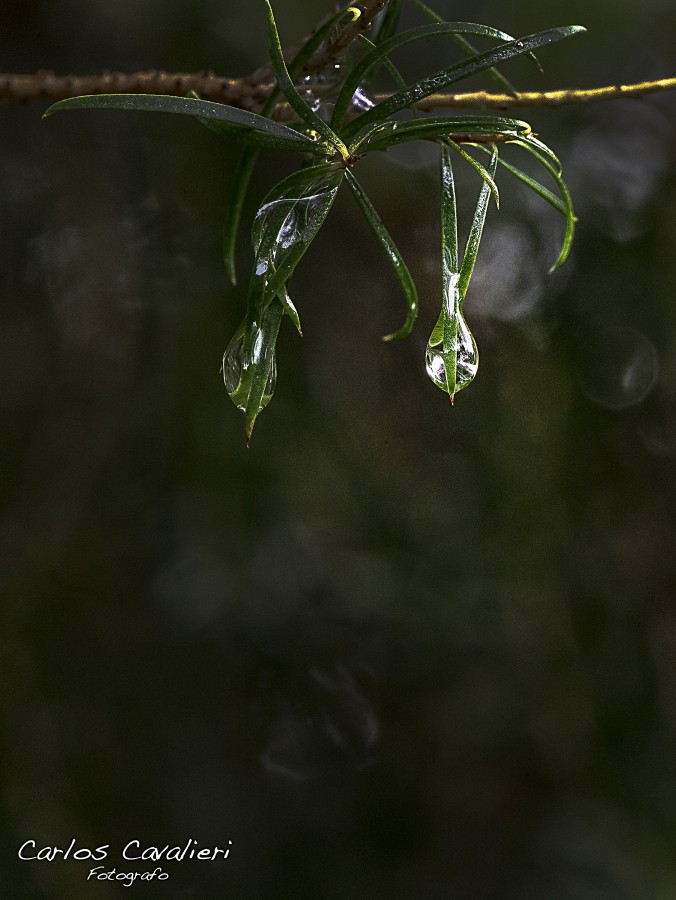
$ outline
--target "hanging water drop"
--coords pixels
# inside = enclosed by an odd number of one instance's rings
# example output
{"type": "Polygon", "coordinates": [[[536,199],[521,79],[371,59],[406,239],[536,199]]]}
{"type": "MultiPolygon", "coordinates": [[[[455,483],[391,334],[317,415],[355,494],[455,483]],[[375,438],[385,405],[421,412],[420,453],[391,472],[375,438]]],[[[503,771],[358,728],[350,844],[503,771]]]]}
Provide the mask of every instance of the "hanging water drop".
{"type": "Polygon", "coordinates": [[[461,314],[457,311],[454,316],[457,323],[457,331],[445,352],[442,341],[434,345],[428,343],[426,355],[426,371],[433,382],[444,391],[450,391],[452,395],[466,387],[474,378],[478,369],[478,349],[474,338],[461,314]],[[450,378],[447,377],[447,363],[450,367],[455,362],[455,377],[449,372],[450,378]]]}
{"type": "MultiPolygon", "coordinates": [[[[242,376],[252,365],[255,361],[253,357],[247,358],[244,351],[244,338],[243,334],[236,334],[223,355],[222,368],[224,383],[229,395],[239,410],[246,411],[248,391],[240,389],[242,385],[242,376]]],[[[259,412],[271,401],[276,385],[277,375],[276,354],[273,353],[268,377],[259,406],[259,412]]]]}

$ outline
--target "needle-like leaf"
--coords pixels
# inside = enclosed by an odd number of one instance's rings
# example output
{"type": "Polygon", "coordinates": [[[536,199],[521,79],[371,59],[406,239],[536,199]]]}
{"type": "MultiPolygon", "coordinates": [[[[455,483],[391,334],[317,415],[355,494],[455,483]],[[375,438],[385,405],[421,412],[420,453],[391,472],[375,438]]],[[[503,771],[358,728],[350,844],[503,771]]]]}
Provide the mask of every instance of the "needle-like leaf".
{"type": "Polygon", "coordinates": [[[556,155],[540,140],[531,135],[516,139],[514,143],[526,150],[539,161],[552,176],[556,182],[560,193],[566,219],[566,226],[563,241],[559,255],[549,271],[553,272],[565,262],[569,254],[573,239],[576,219],[569,190],[562,176],[561,164],[556,155]]]}
{"type": "Polygon", "coordinates": [[[404,292],[408,308],[407,318],[403,326],[397,331],[382,338],[387,341],[398,340],[405,337],[410,333],[418,313],[418,296],[413,280],[400,252],[370,200],[367,196],[351,171],[347,170],[346,175],[347,184],[391,263],[404,292]]]}
{"type": "Polygon", "coordinates": [[[451,84],[488,69],[495,65],[538,48],[564,39],[586,30],[581,26],[565,26],[551,29],[510,42],[449,67],[415,82],[405,91],[398,92],[377,104],[373,108],[354,119],[341,133],[343,139],[348,140],[367,124],[387,118],[400,110],[404,109],[434,93],[442,91],[451,84]]]}
{"type": "MultiPolygon", "coordinates": [[[[232,186],[227,204],[224,231],[224,259],[226,270],[232,284],[236,284],[236,264],[235,260],[236,240],[244,202],[249,185],[258,160],[259,152],[255,147],[245,147],[235,167],[232,177],[232,186]]],[[[288,65],[288,71],[291,78],[295,79],[305,65],[331,33],[338,22],[345,17],[345,9],[333,15],[308,38],[288,65]]],[[[261,111],[261,115],[269,117],[278,102],[281,92],[278,85],[274,85],[261,111]]]]}
{"type": "MultiPolygon", "coordinates": [[[[509,94],[516,95],[516,90],[508,79],[504,77],[500,71],[495,68],[487,69],[487,74],[499,89],[509,94]]],[[[469,56],[475,56],[479,52],[470,41],[460,34],[453,34],[450,38],[469,56]]],[[[413,0],[414,4],[429,18],[433,21],[439,23],[443,23],[444,19],[435,12],[421,0],[413,0]]],[[[531,53],[528,54],[539,70],[543,70],[535,54],[531,53]]],[[[512,40],[511,36],[507,39],[512,40]]]]}
{"type": "Polygon", "coordinates": [[[531,129],[529,124],[523,121],[504,117],[492,116],[481,116],[464,114],[459,116],[425,117],[408,121],[388,121],[368,126],[356,134],[350,148],[353,154],[386,149],[393,145],[414,140],[429,138],[449,137],[453,140],[475,142],[474,136],[485,135],[488,141],[494,134],[506,140],[511,140],[528,135],[531,129]]]}
{"type": "Polygon", "coordinates": [[[445,139],[440,139],[440,143],[449,147],[471,166],[489,186],[493,195],[496,205],[499,209],[500,203],[499,192],[495,181],[486,168],[473,157],[458,144],[447,138],[445,139]]]}
{"type": "Polygon", "coordinates": [[[264,148],[298,151],[318,155],[326,155],[327,147],[292,128],[253,113],[223,104],[187,97],[179,97],[164,95],[125,94],[102,94],[71,98],[54,103],[46,112],[45,116],[64,110],[81,109],[104,109],[161,112],[191,116],[208,121],[210,127],[232,140],[264,148]]]}
{"type": "Polygon", "coordinates": [[[380,44],[392,37],[397,32],[403,8],[403,0],[390,0],[387,8],[385,12],[374,43],[380,44]]]}
{"type": "MultiPolygon", "coordinates": [[[[482,235],[491,191],[489,186],[485,181],[482,185],[475,210],[461,267],[458,285],[461,310],[474,268],[482,235]]],[[[494,180],[498,161],[498,149],[495,145],[488,168],[490,175],[494,180]]]]}
{"type": "MultiPolygon", "coordinates": [[[[551,205],[552,207],[565,216],[566,210],[564,203],[556,195],[534,178],[519,168],[500,157],[498,163],[518,179],[528,186],[531,190],[551,205]]],[[[491,155],[491,151],[486,145],[480,144],[476,144],[475,146],[486,154],[491,155]]]]}
{"type": "Polygon", "coordinates": [[[264,0],[267,10],[269,49],[272,66],[279,87],[291,107],[307,125],[310,129],[314,131],[345,158],[349,155],[343,142],[306,102],[297,90],[289,73],[284,57],[274,16],[269,0],[264,0]]]}
{"type": "Polygon", "coordinates": [[[443,22],[421,26],[398,34],[378,44],[356,64],[349,74],[337,99],[330,125],[335,131],[339,130],[346,115],[353,95],[362,83],[366,80],[377,65],[396,50],[408,44],[433,37],[453,35],[474,34],[502,41],[508,44],[514,40],[511,35],[491,27],[473,23],[461,22],[443,22]]]}

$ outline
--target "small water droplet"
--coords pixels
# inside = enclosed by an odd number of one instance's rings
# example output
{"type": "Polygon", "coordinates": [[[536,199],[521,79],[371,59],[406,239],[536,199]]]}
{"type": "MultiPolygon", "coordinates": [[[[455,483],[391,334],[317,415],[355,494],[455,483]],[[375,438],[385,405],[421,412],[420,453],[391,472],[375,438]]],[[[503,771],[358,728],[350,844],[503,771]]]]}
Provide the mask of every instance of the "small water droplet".
{"type": "MultiPolygon", "coordinates": [[[[456,363],[455,392],[462,390],[474,379],[478,369],[478,349],[474,338],[461,314],[457,312],[458,331],[451,351],[456,351],[456,363]]],[[[433,382],[443,390],[447,390],[446,368],[441,344],[433,346],[428,343],[426,355],[426,371],[433,382]]]]}
{"type": "Polygon", "coordinates": [[[360,112],[365,112],[375,107],[375,101],[371,96],[361,85],[355,92],[351,101],[352,108],[360,112]]]}

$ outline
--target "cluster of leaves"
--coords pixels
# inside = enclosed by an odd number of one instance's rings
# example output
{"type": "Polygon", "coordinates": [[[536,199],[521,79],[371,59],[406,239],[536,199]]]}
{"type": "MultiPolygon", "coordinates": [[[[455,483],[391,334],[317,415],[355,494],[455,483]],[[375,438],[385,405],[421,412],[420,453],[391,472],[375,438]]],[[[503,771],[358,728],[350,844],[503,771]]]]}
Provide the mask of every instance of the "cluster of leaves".
{"type": "Polygon", "coordinates": [[[198,98],[149,95],[98,95],[72,98],[52,105],[47,114],[63,109],[100,108],[168,112],[193,116],[224,137],[246,145],[237,167],[226,222],[225,260],[231,280],[235,282],[234,246],[245,194],[261,148],[303,153],[302,167],[272,188],[259,208],[252,229],[254,264],[249,285],[246,315],[223,356],[223,376],[231,399],[245,414],[247,443],[258,415],[271,398],[276,378],[275,344],[283,316],[288,315],[300,333],[299,315],[288,294],[288,280],[323,224],[344,181],[391,261],[407,301],[407,317],[401,328],[383,339],[396,340],[409,335],[419,310],[417,292],[406,263],[353,171],[362,157],[412,140],[436,140],[440,149],[443,290],[440,316],[428,343],[426,364],[430,378],[452,398],[473,379],[479,365],[476,345],[463,316],[463,304],[476,259],[491,194],[499,204],[496,174],[499,164],[565,216],[566,226],[561,252],[552,269],[562,264],[569,253],[575,221],[570,197],[556,155],[534,135],[527,122],[494,115],[419,115],[416,103],[476,73],[487,72],[502,90],[513,92],[513,88],[495,66],[525,53],[537,63],[532,51],[584,30],[579,25],[555,28],[517,39],[497,29],[472,23],[443,21],[420,0],[412,0],[432,23],[397,33],[403,0],[391,0],[374,43],[362,37],[363,53],[334,86],[329,118],[297,85],[304,67],[322,47],[334,28],[362,13],[351,6],[329,19],[286,64],[270,2],[266,0],[270,57],[277,83],[260,115],[198,98]],[[461,47],[467,58],[407,85],[390,58],[400,47],[422,40],[449,36],[461,47]],[[462,260],[458,248],[458,231],[452,159],[460,156],[483,178],[462,260]],[[529,152],[552,177],[559,195],[499,156],[499,148],[508,142],[529,152]],[[396,81],[397,90],[381,101],[356,104],[371,76],[383,65],[396,81]],[[271,118],[282,97],[299,120],[288,126],[271,118]],[[473,36],[491,39],[497,46],[478,53],[468,38],[473,36]],[[468,145],[488,155],[487,166],[463,147],[468,145]]]}

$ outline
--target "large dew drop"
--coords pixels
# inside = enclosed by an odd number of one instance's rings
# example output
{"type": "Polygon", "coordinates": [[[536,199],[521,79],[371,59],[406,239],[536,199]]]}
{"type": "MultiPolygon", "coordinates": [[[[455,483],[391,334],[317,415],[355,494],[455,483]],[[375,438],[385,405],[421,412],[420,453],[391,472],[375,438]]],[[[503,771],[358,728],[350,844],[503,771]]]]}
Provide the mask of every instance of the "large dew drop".
{"type": "MultiPolygon", "coordinates": [[[[456,317],[458,328],[456,336],[449,351],[456,353],[456,368],[454,393],[464,389],[474,378],[478,369],[478,350],[475,340],[462,316],[457,312],[456,317]]],[[[443,390],[448,390],[446,374],[446,367],[441,343],[434,346],[428,343],[426,355],[426,371],[434,383],[443,390]]]]}
{"type": "MultiPolygon", "coordinates": [[[[247,370],[252,363],[245,363],[244,344],[244,335],[235,336],[224,353],[222,367],[223,376],[225,387],[236,406],[242,411],[246,411],[247,390],[240,390],[243,372],[247,370]]],[[[276,386],[277,374],[276,356],[273,354],[270,372],[260,404],[259,412],[270,402],[276,386]]]]}

